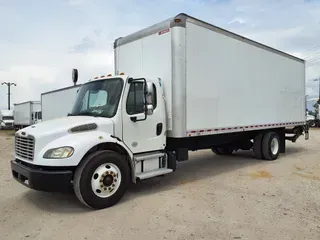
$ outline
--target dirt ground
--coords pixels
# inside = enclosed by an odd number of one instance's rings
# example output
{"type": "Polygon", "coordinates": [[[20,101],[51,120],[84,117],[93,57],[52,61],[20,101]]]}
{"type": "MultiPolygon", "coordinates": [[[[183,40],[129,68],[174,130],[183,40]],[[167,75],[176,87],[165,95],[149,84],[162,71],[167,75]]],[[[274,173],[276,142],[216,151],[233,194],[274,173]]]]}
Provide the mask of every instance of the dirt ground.
{"type": "Polygon", "coordinates": [[[118,204],[108,209],[93,211],[82,206],[73,194],[52,194],[33,191],[17,183],[11,176],[9,161],[13,158],[13,134],[2,131],[0,135],[0,240],[29,239],[95,239],[145,239],[149,240],[158,239],[239,239],[266,240],[320,239],[320,130],[312,130],[308,142],[302,136],[296,144],[288,143],[286,154],[272,162],[260,161],[253,158],[251,152],[240,152],[231,157],[216,156],[210,151],[200,151],[191,154],[190,160],[179,164],[176,172],[166,176],[147,180],[133,186],[118,204]]]}

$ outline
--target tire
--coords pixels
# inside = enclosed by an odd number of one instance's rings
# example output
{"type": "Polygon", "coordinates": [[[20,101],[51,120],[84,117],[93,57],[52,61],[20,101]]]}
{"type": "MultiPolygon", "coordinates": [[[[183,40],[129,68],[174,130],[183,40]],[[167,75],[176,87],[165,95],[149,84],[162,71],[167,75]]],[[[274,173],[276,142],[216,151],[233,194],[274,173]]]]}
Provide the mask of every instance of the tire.
{"type": "Polygon", "coordinates": [[[119,154],[113,151],[107,150],[103,150],[92,153],[85,157],[76,170],[74,178],[74,190],[77,197],[82,203],[90,208],[97,209],[109,208],[119,202],[125,193],[130,183],[130,169],[128,164],[124,158],[119,154]],[[96,191],[92,190],[96,188],[96,191]]]}
{"type": "Polygon", "coordinates": [[[253,147],[253,151],[255,158],[260,159],[264,159],[263,153],[262,150],[262,143],[264,135],[261,133],[257,135],[254,139],[253,147]]]}
{"type": "Polygon", "coordinates": [[[275,132],[269,132],[264,135],[262,145],[262,149],[263,155],[266,160],[272,160],[270,161],[277,159],[280,152],[280,139],[279,135],[275,132]]]}

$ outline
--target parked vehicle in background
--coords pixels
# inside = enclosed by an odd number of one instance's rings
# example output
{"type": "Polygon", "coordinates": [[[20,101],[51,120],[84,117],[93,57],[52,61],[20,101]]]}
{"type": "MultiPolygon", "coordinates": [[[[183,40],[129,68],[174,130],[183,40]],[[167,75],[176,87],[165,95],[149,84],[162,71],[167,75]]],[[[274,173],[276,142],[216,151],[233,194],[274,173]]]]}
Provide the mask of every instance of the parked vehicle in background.
{"type": "Polygon", "coordinates": [[[20,103],[14,104],[14,126],[15,130],[18,130],[29,126],[39,122],[41,121],[41,102],[39,101],[28,101],[20,103]]]}
{"type": "Polygon", "coordinates": [[[67,116],[70,112],[72,109],[77,92],[81,85],[81,84],[73,86],[72,86],[51,91],[47,92],[41,94],[41,101],[42,117],[42,121],[45,121],[58,118],[67,116]]]}
{"type": "MultiPolygon", "coordinates": [[[[99,209],[109,207],[117,203],[122,197],[131,183],[141,180],[175,172],[177,162],[188,160],[189,151],[208,149],[219,155],[232,155],[235,151],[252,149],[256,158],[269,161],[276,160],[280,153],[286,152],[286,140],[294,142],[305,133],[305,139],[309,138],[305,114],[305,62],[301,59],[243,37],[184,14],[179,15],[130,35],[116,40],[114,44],[115,62],[115,75],[99,76],[83,84],[80,88],[69,116],[40,123],[16,132],[16,143],[15,158],[11,163],[12,172],[15,179],[33,189],[44,191],[63,191],[72,186],[78,199],[87,206],[99,209]],[[24,141],[29,143],[27,147],[23,147],[24,141]]],[[[73,81],[77,81],[77,71],[73,70],[73,81]]]]}
{"type": "Polygon", "coordinates": [[[0,110],[0,127],[1,131],[3,129],[10,130],[14,129],[14,115],[13,110],[0,110]]]}
{"type": "Polygon", "coordinates": [[[315,127],[316,125],[316,120],[315,116],[312,115],[307,112],[306,114],[306,118],[307,124],[311,127],[315,127]]]}
{"type": "Polygon", "coordinates": [[[318,128],[320,127],[319,112],[319,98],[307,98],[307,95],[306,98],[306,107],[308,104],[308,102],[314,103],[312,107],[310,108],[313,110],[309,111],[310,110],[306,109],[306,116],[307,122],[310,127],[314,127],[318,128]]]}

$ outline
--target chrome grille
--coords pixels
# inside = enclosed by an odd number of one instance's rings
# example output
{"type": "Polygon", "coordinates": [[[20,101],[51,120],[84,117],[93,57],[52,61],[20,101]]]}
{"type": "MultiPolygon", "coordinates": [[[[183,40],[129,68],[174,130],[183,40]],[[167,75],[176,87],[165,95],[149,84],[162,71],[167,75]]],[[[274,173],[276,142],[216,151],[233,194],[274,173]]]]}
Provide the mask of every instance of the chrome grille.
{"type": "Polygon", "coordinates": [[[20,136],[15,136],[15,151],[16,155],[22,158],[32,161],[34,157],[34,138],[31,136],[26,137],[20,136]]]}

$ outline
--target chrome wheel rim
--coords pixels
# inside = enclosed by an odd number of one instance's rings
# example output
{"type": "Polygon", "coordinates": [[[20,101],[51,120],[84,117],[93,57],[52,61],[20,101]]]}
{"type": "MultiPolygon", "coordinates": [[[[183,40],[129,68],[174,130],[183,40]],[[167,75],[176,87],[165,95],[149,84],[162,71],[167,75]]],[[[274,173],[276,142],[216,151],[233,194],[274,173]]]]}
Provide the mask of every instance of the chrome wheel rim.
{"type": "Polygon", "coordinates": [[[271,142],[271,151],[273,155],[276,155],[278,153],[279,149],[279,143],[277,138],[273,138],[271,142]]]}
{"type": "Polygon", "coordinates": [[[120,170],[115,164],[111,163],[107,163],[100,165],[94,172],[91,179],[91,184],[92,190],[98,197],[105,198],[112,196],[118,189],[120,185],[121,181],[121,172],[120,170]]]}

